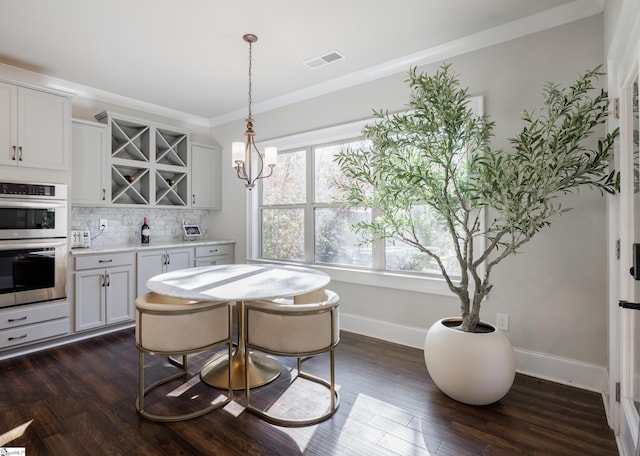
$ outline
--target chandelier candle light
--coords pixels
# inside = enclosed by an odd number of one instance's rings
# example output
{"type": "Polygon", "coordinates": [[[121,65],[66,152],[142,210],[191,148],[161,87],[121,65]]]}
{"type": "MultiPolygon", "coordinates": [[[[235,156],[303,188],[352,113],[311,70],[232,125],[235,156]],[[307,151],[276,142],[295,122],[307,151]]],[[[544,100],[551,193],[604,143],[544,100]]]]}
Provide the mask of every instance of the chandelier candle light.
{"type": "Polygon", "coordinates": [[[249,78],[248,117],[246,120],[246,130],[244,134],[246,137],[246,143],[240,142],[232,142],[232,157],[233,167],[236,169],[238,178],[246,180],[245,186],[250,190],[255,187],[255,182],[259,179],[267,178],[272,175],[277,162],[277,147],[266,147],[264,156],[261,154],[254,141],[255,133],[253,129],[252,106],[252,44],[258,40],[257,36],[252,34],[245,34],[242,39],[249,44],[249,78]],[[263,174],[265,165],[269,166],[269,174],[263,174]],[[254,167],[253,159],[254,151],[257,155],[257,161],[254,167]],[[253,171],[258,171],[254,178],[253,171]]]}

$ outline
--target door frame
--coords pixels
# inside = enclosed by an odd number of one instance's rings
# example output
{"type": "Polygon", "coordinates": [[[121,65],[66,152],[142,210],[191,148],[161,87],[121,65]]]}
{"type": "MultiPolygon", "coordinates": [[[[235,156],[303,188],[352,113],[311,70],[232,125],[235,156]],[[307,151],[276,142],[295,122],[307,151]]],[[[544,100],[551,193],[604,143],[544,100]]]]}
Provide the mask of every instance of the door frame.
{"type": "MultiPolygon", "coordinates": [[[[621,174],[621,188],[618,207],[618,233],[620,241],[619,261],[617,265],[617,280],[611,283],[617,284],[616,291],[619,300],[636,302],[640,300],[635,291],[635,283],[628,271],[632,264],[632,244],[638,241],[635,236],[637,215],[636,202],[634,170],[633,143],[632,137],[633,123],[632,106],[629,102],[633,83],[638,81],[638,58],[633,58],[631,66],[627,69],[627,73],[618,78],[619,122],[621,134],[617,151],[619,156],[618,167],[621,174]]],[[[634,310],[621,308],[614,305],[610,311],[610,319],[614,326],[611,336],[611,345],[617,349],[610,362],[615,362],[617,370],[617,384],[612,392],[616,401],[615,407],[616,411],[615,418],[617,422],[616,432],[624,455],[636,455],[638,450],[638,431],[640,418],[633,402],[635,395],[635,351],[637,343],[635,323],[636,315],[634,310]]]]}
{"type": "MultiPolygon", "coordinates": [[[[629,395],[629,389],[633,382],[633,374],[629,356],[633,354],[632,338],[635,330],[632,310],[619,308],[618,303],[621,299],[634,300],[633,283],[627,271],[631,262],[632,253],[629,239],[633,239],[633,167],[623,167],[624,163],[633,160],[629,139],[622,134],[617,146],[613,166],[621,172],[621,186],[630,185],[630,191],[621,191],[621,195],[608,198],[608,207],[609,323],[609,383],[608,400],[605,400],[610,425],[614,430],[622,456],[636,456],[639,423],[638,414],[630,403],[621,398],[629,395]],[[616,400],[617,394],[622,400],[616,400]]],[[[640,9],[635,1],[623,0],[616,12],[613,7],[605,11],[605,34],[610,38],[607,53],[608,90],[611,101],[618,98],[620,114],[629,109],[628,92],[624,89],[629,86],[633,74],[638,75],[640,59],[640,9]],[[606,25],[611,25],[611,33],[606,34],[606,25]],[[614,15],[613,20],[607,15],[608,11],[614,15]]],[[[623,114],[620,119],[611,114],[608,125],[610,132],[619,127],[626,130],[630,128],[632,120],[623,114]]],[[[612,113],[616,109],[612,103],[612,113]]]]}

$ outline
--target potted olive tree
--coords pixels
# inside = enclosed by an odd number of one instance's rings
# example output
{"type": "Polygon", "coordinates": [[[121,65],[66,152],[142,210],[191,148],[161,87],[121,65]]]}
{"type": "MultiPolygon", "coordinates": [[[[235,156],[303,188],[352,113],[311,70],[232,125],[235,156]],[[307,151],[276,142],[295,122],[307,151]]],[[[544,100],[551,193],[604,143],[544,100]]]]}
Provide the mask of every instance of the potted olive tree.
{"type": "Polygon", "coordinates": [[[512,348],[505,335],[480,319],[481,305],[491,290],[491,274],[497,264],[514,254],[557,216],[570,209],[562,207],[560,196],[588,186],[613,195],[618,188],[618,174],[609,168],[616,131],[606,135],[604,127],[608,111],[608,95],[593,85],[601,75],[598,68],[584,73],[568,89],[549,82],[543,88],[544,108],[536,113],[523,112],[523,129],[509,141],[512,150],[495,149],[491,144],[493,122],[485,115],[474,114],[467,89],[463,88],[447,63],[431,75],[410,69],[407,80],[411,93],[408,110],[402,113],[374,112],[374,121],[363,128],[364,149],[344,149],[335,158],[342,176],[335,182],[345,207],[364,207],[372,209],[373,219],[352,226],[365,243],[388,238],[411,245],[434,261],[452,293],[457,296],[460,306],[460,318],[440,320],[429,329],[425,343],[425,360],[432,379],[449,396],[466,403],[487,404],[500,399],[511,387],[515,373],[512,348]],[[434,229],[447,233],[449,248],[444,252],[434,248],[425,234],[434,229]],[[490,354],[486,358],[475,351],[487,345],[490,354]],[[470,352],[463,348],[454,339],[468,340],[470,352]],[[429,216],[416,216],[416,207],[422,208],[429,216]],[[470,374],[460,371],[465,365],[478,373],[470,374]]]}

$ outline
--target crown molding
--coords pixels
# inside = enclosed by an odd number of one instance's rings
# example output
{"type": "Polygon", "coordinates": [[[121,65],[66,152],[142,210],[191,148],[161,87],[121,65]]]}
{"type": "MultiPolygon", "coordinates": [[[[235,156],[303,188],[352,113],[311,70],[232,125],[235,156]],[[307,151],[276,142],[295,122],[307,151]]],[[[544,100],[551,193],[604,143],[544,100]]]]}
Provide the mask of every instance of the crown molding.
{"type": "MultiPolygon", "coordinates": [[[[303,89],[291,92],[285,95],[253,104],[253,114],[269,111],[378,79],[408,71],[410,67],[429,64],[529,35],[602,13],[604,8],[604,0],[576,0],[570,3],[554,8],[455,40],[405,56],[303,89]]],[[[210,126],[222,125],[246,117],[246,109],[240,109],[210,119],[210,126]]]]}
{"type": "Polygon", "coordinates": [[[204,117],[194,115],[124,96],[57,78],[29,70],[0,63],[0,79],[20,85],[28,85],[43,88],[65,94],[67,96],[84,98],[125,107],[159,116],[182,121],[189,124],[210,128],[210,120],[204,117]]]}

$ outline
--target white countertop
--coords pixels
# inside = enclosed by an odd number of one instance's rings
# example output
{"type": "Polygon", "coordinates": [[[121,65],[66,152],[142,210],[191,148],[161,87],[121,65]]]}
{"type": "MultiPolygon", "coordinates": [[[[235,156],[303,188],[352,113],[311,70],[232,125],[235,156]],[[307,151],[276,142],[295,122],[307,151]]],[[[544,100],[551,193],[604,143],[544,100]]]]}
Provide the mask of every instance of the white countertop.
{"type": "Polygon", "coordinates": [[[172,240],[153,242],[149,244],[143,245],[139,243],[133,244],[111,244],[103,246],[97,246],[89,248],[73,248],[70,253],[75,256],[81,255],[103,253],[111,252],[134,251],[175,248],[191,247],[220,244],[237,243],[233,240],[215,239],[199,239],[201,240],[188,241],[172,240]]]}

